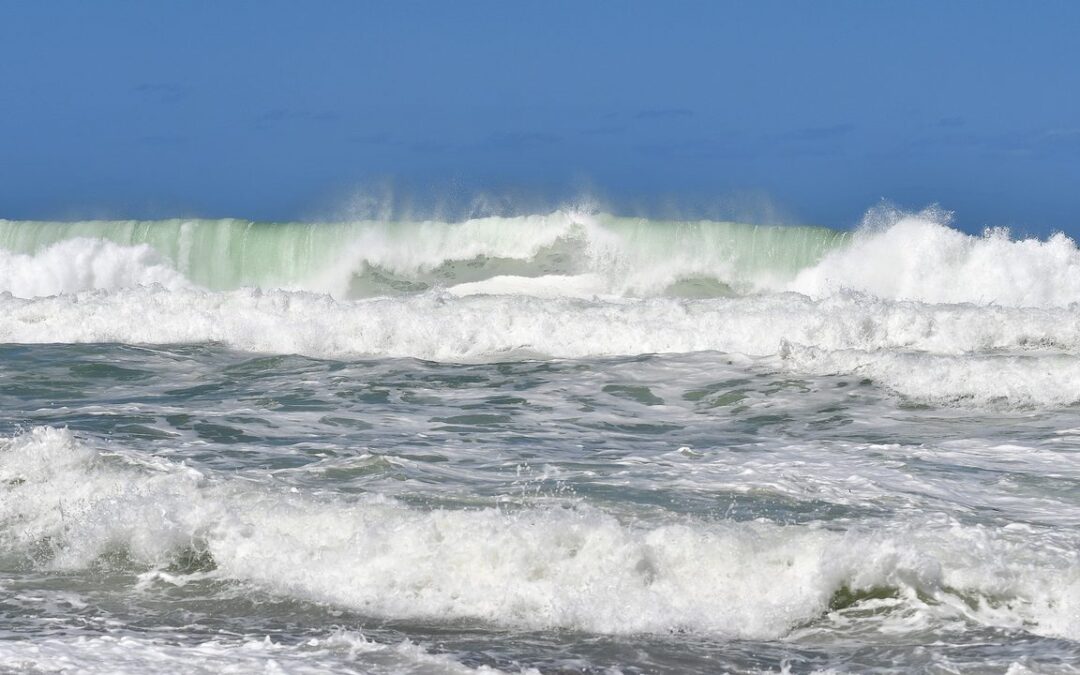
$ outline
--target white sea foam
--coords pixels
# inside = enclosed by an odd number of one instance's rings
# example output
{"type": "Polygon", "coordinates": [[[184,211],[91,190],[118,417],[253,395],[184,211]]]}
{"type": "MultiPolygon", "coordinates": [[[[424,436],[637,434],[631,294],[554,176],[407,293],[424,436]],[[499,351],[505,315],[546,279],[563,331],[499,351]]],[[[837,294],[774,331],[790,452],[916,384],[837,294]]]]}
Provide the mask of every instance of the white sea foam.
{"type": "Polygon", "coordinates": [[[480,281],[457,284],[446,289],[448,294],[456,296],[485,295],[507,295],[528,296],[542,298],[568,298],[591,299],[610,294],[611,290],[601,276],[593,274],[581,275],[547,275],[538,277],[498,276],[480,281]]]}
{"type": "Polygon", "coordinates": [[[298,645],[285,645],[268,639],[219,639],[193,643],[178,643],[132,635],[114,636],[40,637],[32,641],[0,640],[0,668],[14,672],[55,672],[112,675],[156,673],[186,675],[192,673],[260,673],[290,675],[363,672],[375,675],[400,675],[490,673],[502,672],[486,667],[471,669],[446,656],[431,654],[418,645],[406,641],[395,645],[379,644],[357,633],[341,631],[323,638],[312,638],[298,645]]]}
{"type": "Polygon", "coordinates": [[[1062,354],[1037,354],[1017,356],[991,355],[939,355],[851,350],[826,351],[820,349],[788,345],[781,351],[785,362],[796,372],[822,374],[850,374],[868,378],[914,400],[926,403],[948,404],[1031,406],[1066,406],[1080,403],[1080,357],[1062,354]]]}
{"type": "Polygon", "coordinates": [[[0,290],[22,297],[45,296],[96,289],[107,290],[157,284],[174,289],[192,287],[185,277],[174,269],[148,245],[124,246],[99,239],[76,238],[58,242],[33,255],[14,253],[0,249],[0,290]]]}
{"type": "Polygon", "coordinates": [[[155,288],[75,294],[29,300],[0,295],[0,343],[107,342],[158,344],[218,342],[239,350],[327,357],[411,357],[442,361],[479,361],[521,357],[575,358],[640,354],[715,351],[762,357],[784,356],[778,366],[807,374],[860,373],[914,399],[976,404],[1067,405],[1078,401],[1076,356],[1080,351],[1080,313],[1071,309],[1014,308],[891,302],[848,293],[818,301],[794,294],[696,300],[654,299],[589,300],[482,295],[459,297],[444,293],[348,301],[304,293],[245,291],[221,293],[155,288]]]}
{"type": "Polygon", "coordinates": [[[258,584],[276,592],[352,608],[368,615],[398,619],[469,620],[510,627],[575,629],[606,633],[687,631],[737,637],[774,638],[826,614],[835,592],[890,588],[907,612],[1076,639],[1080,634],[1080,578],[1075,539],[1041,539],[1005,528],[963,525],[939,515],[917,521],[865,522],[845,533],[812,526],[781,526],[765,522],[708,522],[695,519],[651,525],[624,522],[595,508],[527,508],[523,510],[419,510],[385,498],[331,498],[284,491],[266,483],[204,475],[178,465],[121,451],[102,453],[78,443],[68,431],[40,428],[0,443],[0,541],[5,552],[56,569],[84,568],[105,553],[122,550],[139,565],[163,566],[181,550],[207,550],[219,576],[258,584]]]}
{"type": "Polygon", "coordinates": [[[917,214],[906,214],[894,212],[872,213],[863,229],[857,232],[849,245],[831,252],[819,263],[801,271],[788,288],[813,297],[826,297],[842,290],[854,290],[876,297],[938,303],[971,303],[987,305],[1046,307],[1068,305],[1080,301],[1080,251],[1071,239],[1059,233],[1044,241],[1035,239],[1012,240],[1006,230],[990,230],[981,236],[972,236],[948,227],[948,218],[935,210],[917,214]]]}
{"type": "Polygon", "coordinates": [[[959,355],[975,351],[1038,349],[1072,352],[1080,350],[1080,311],[888,303],[852,294],[817,302],[792,294],[729,299],[687,300],[664,299],[605,301],[498,296],[457,297],[439,293],[343,302],[305,293],[246,291],[219,293],[142,288],[109,293],[87,293],[29,300],[0,295],[0,341],[7,343],[75,342],[121,342],[157,344],[214,341],[245,350],[325,356],[347,355],[400,356],[452,361],[493,358],[516,351],[554,357],[575,357],[716,350],[758,356],[779,354],[784,342],[827,349],[906,350],[959,355]]]}
{"type": "Polygon", "coordinates": [[[1080,252],[1073,241],[1060,234],[1045,240],[1014,240],[1002,229],[974,237],[949,227],[949,216],[933,209],[916,214],[875,209],[855,234],[818,228],[761,227],[712,221],[666,222],[565,211],[514,218],[482,218],[462,222],[254,223],[234,220],[108,221],[65,223],[0,221],[0,289],[25,297],[92,289],[110,289],[158,282],[168,286],[193,285],[215,290],[255,287],[326,292],[339,298],[376,295],[441,286],[463,286],[458,292],[579,297],[587,293],[607,296],[708,295],[794,291],[819,299],[853,290],[880,299],[1027,307],[1061,307],[1080,301],[1080,252]]]}
{"type": "MultiPolygon", "coordinates": [[[[483,218],[460,222],[252,223],[238,220],[102,221],[62,223],[0,221],[0,249],[40,258],[50,245],[75,239],[108,242],[125,247],[149,246],[195,284],[218,291],[244,287],[279,288],[325,292],[337,297],[375,295],[404,288],[470,283],[498,276],[522,277],[591,275],[600,280],[607,294],[656,295],[682,279],[712,279],[744,289],[785,282],[845,238],[845,234],[821,228],[762,227],[713,221],[671,223],[563,211],[548,214],[508,218],[483,218]]],[[[36,289],[0,286],[0,290],[37,295],[36,289]]],[[[43,259],[36,264],[47,268],[51,261],[43,259]]]]}

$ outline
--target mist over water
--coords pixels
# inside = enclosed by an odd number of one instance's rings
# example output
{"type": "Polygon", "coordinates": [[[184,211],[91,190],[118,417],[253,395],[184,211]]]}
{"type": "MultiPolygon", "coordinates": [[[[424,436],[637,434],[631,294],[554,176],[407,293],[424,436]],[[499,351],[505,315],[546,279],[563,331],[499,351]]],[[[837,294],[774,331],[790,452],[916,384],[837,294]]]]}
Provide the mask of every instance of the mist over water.
{"type": "Polygon", "coordinates": [[[1065,235],[1020,240],[1001,229],[973,235],[957,231],[942,211],[873,210],[856,230],[620,217],[586,208],[526,215],[443,220],[373,218],[316,224],[216,220],[0,222],[0,613],[0,668],[108,672],[283,669],[287,672],[650,671],[1068,672],[1080,658],[1080,249],[1065,235]]]}

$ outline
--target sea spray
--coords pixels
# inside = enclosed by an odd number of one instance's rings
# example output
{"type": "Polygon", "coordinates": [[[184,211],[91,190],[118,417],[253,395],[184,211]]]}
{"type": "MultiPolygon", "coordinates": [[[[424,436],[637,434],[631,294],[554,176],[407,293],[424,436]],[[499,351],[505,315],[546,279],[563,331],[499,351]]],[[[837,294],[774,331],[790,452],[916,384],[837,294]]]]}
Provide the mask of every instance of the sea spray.
{"type": "MultiPolygon", "coordinates": [[[[460,222],[259,223],[235,220],[103,221],[62,223],[0,221],[0,250],[33,256],[41,273],[50,273],[56,244],[77,238],[86,248],[101,240],[123,247],[108,249],[116,257],[131,247],[149,247],[193,283],[211,290],[257,287],[328,292],[340,298],[421,290],[483,280],[495,276],[534,277],[587,274],[600,275],[605,293],[658,295],[679,281],[703,281],[744,290],[785,281],[846,239],[848,234],[820,228],[788,228],[705,221],[663,222],[570,212],[555,212],[547,215],[479,219],[460,222]]],[[[51,292],[120,287],[75,277],[69,285],[40,292],[6,282],[3,288],[19,295],[45,295],[51,292]]],[[[128,283],[141,283],[136,275],[128,283]]],[[[707,284],[700,292],[712,292],[707,284]]]]}

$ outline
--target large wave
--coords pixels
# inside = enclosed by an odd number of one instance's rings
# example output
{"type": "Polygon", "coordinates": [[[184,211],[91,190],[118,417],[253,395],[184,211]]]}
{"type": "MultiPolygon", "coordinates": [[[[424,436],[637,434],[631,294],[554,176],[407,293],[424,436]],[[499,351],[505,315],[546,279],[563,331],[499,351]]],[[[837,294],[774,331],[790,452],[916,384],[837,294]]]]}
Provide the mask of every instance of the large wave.
{"type": "Polygon", "coordinates": [[[974,237],[951,228],[946,215],[932,209],[920,213],[874,212],[859,230],[848,232],[811,227],[773,227],[709,221],[677,222],[625,218],[568,211],[513,218],[484,218],[459,222],[259,223],[233,220],[103,221],[61,223],[0,221],[0,289],[24,297],[159,283],[171,288],[187,285],[218,291],[249,287],[326,292],[339,299],[421,292],[439,287],[454,293],[594,297],[714,297],[790,290],[819,299],[853,291],[884,299],[1039,307],[1064,306],[1080,300],[1080,252],[1072,240],[1060,234],[1045,240],[1014,240],[1002,229],[974,237]]]}
{"type": "Polygon", "coordinates": [[[652,353],[723,352],[767,359],[770,367],[807,375],[859,374],[917,402],[987,406],[1060,406],[1080,403],[1080,310],[1080,250],[1063,234],[1044,240],[1012,240],[1001,230],[974,237],[951,228],[939,212],[877,214],[853,234],[816,228],[759,227],[717,222],[659,222],[566,212],[510,219],[481,219],[452,224],[438,222],[319,224],[200,221],[46,223],[0,223],[0,342],[222,343],[234,349],[326,357],[411,357],[441,361],[481,361],[514,358],[580,358],[652,353]]]}
{"type": "MultiPolygon", "coordinates": [[[[103,241],[120,246],[109,250],[108,258],[131,258],[148,247],[193,283],[214,291],[254,287],[324,292],[342,298],[417,291],[502,278],[580,277],[590,291],[634,295],[657,295],[683,282],[687,292],[714,294],[717,288],[743,290],[782,283],[847,238],[848,234],[820,228],[761,227],[723,222],[661,222],[562,211],[549,214],[514,218],[485,218],[459,222],[259,223],[235,220],[102,221],[65,223],[0,221],[0,250],[32,256],[41,274],[55,277],[56,247],[77,239],[86,248],[103,241]]],[[[115,287],[116,277],[102,279],[75,274],[60,292],[115,287]]],[[[34,287],[0,279],[0,288],[19,294],[44,295],[34,287]]],[[[72,264],[82,267],[90,263],[76,260],[72,264]]]]}

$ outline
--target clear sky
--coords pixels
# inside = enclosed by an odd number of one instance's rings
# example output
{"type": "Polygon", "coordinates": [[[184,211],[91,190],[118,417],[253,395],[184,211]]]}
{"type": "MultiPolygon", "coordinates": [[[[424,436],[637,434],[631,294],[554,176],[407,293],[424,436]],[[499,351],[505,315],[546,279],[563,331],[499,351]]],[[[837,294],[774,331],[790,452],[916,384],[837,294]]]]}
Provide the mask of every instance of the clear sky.
{"type": "Polygon", "coordinates": [[[242,2],[69,2],[0,0],[0,218],[215,216],[284,219],[332,215],[377,186],[420,201],[473,191],[549,201],[590,191],[623,212],[641,208],[716,209],[799,222],[849,227],[882,198],[912,209],[935,203],[955,212],[962,228],[1009,224],[1024,232],[1080,231],[1080,2],[242,2]]]}

